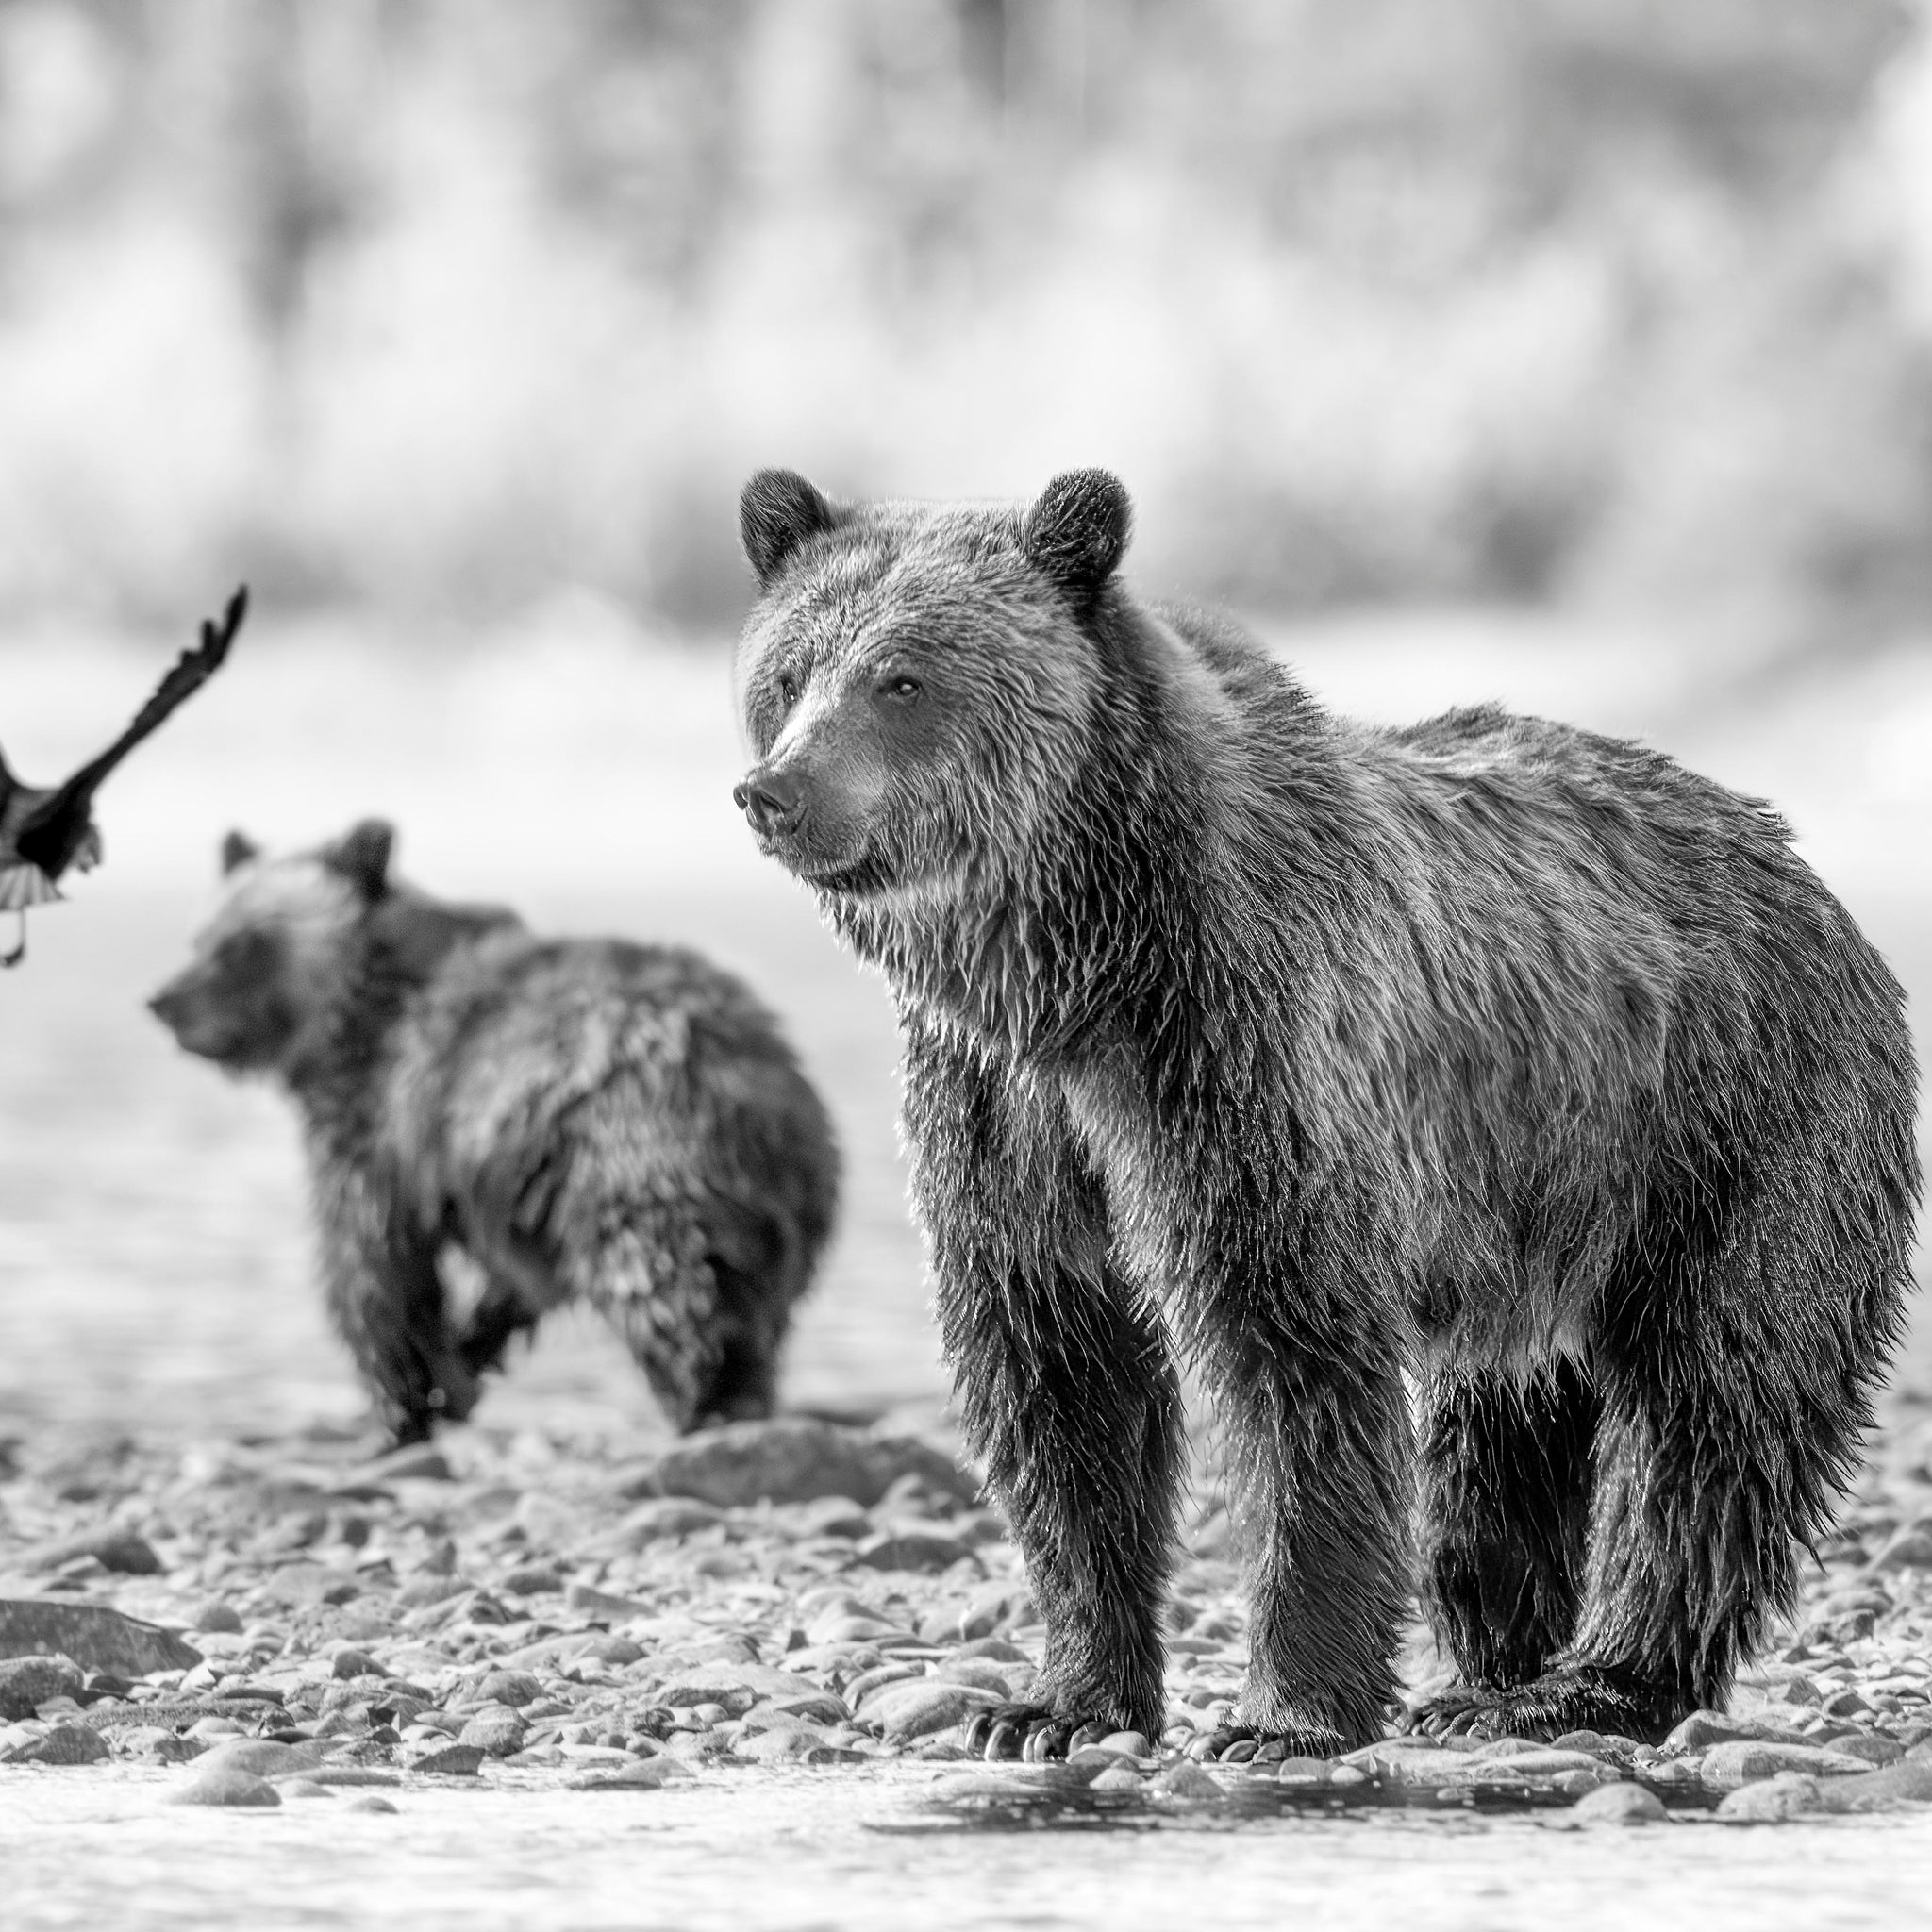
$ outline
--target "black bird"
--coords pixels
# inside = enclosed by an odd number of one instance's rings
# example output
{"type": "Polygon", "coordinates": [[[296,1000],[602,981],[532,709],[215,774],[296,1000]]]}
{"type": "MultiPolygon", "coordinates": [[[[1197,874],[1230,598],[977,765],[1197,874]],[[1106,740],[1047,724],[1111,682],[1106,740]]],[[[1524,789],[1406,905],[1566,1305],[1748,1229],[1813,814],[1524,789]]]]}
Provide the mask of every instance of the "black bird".
{"type": "Polygon", "coordinates": [[[94,793],[118,764],[221,667],[246,614],[248,593],[242,585],[229,600],[219,625],[204,620],[198,645],[183,653],[125,732],[105,751],[55,788],[36,788],[19,781],[0,754],[0,911],[11,910],[21,915],[21,941],[11,953],[0,957],[0,965],[14,966],[25,951],[25,908],[59,898],[58,880],[71,866],[87,871],[101,858],[102,844],[91,809],[94,793]]]}

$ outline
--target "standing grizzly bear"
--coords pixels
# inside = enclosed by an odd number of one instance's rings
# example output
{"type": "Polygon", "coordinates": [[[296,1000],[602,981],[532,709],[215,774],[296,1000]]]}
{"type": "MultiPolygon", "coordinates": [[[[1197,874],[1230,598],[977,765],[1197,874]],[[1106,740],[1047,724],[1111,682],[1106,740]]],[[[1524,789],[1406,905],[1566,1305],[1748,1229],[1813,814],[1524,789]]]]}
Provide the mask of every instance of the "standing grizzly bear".
{"type": "Polygon", "coordinates": [[[397,1441],[424,1440],[436,1417],[464,1418],[511,1338],[562,1302],[581,1297],[617,1328],[675,1426],[771,1413],[779,1345],[834,1223],[839,1158],[825,1112],[769,1014],[741,983],[690,951],[600,940],[538,940],[504,908],[443,904],[390,877],[391,827],[368,821],[319,853],[267,861],[238,833],[223,846],[228,890],[191,964],[150,1002],[183,1047],[231,1069],[279,1074],[305,1124],[329,1310],[397,1441]],[[467,1252],[486,1284],[466,1325],[453,1333],[437,1258],[451,1244],[467,1252]]]}
{"type": "Polygon", "coordinates": [[[1820,1533],[1854,1459],[1900,1319],[1917,1182],[1912,1055],[1898,985],[1769,811],[1634,745],[1481,708],[1391,731],[1331,716],[1244,638],[1195,611],[1149,608],[1118,581],[1130,506],[1108,475],[1063,475],[1028,508],[832,504],[796,474],[761,472],[743,491],[741,531],[760,589],[742,642],[741,694],[756,763],[736,793],[763,847],[815,888],[835,925],[891,983],[904,1028],[907,1133],[966,1425],[1024,1550],[1049,1636],[1037,1696],[975,1726],[989,1755],[1052,1755],[1095,1728],[1158,1729],[1163,1706],[1160,1624],[1180,1460],[1174,1345],[1198,1363],[1222,1409],[1251,1572],[1250,1672],[1234,1722],[1203,1741],[1203,1755],[1327,1754],[1380,1734],[1411,1582],[1409,1527],[1419,1455],[1424,1600],[1463,1681],[1420,1721],[1490,1735],[1591,1728],[1650,1738],[1726,1693],[1737,1663],[1793,1599],[1795,1549],[1820,1533]],[[1418,1444],[1404,1374],[1421,1387],[1418,1444]]]}

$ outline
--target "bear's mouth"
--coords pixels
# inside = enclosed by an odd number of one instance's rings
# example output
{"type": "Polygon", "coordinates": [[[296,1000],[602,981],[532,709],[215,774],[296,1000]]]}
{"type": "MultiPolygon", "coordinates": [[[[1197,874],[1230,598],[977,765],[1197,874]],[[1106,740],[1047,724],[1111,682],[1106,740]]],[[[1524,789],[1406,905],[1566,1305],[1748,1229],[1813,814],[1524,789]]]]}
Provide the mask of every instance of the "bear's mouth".
{"type": "Polygon", "coordinates": [[[791,862],[791,868],[797,876],[819,891],[859,896],[882,891],[891,882],[887,869],[871,851],[861,851],[856,858],[814,862],[801,858],[791,862]]]}

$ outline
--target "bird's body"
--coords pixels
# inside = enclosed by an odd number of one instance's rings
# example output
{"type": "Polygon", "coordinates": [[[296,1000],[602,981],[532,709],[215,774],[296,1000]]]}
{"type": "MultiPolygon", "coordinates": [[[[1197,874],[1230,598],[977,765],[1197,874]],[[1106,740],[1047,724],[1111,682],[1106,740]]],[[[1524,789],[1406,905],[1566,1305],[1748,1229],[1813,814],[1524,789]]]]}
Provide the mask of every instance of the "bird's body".
{"type": "Polygon", "coordinates": [[[60,898],[58,881],[70,868],[87,870],[100,859],[103,845],[91,810],[95,792],[123,759],[220,668],[246,612],[245,586],[231,597],[219,625],[204,620],[199,644],[181,656],[125,732],[102,753],[56,787],[37,788],[21,781],[0,755],[0,910],[24,915],[22,942],[0,962],[11,966],[23,956],[25,909],[60,898]]]}

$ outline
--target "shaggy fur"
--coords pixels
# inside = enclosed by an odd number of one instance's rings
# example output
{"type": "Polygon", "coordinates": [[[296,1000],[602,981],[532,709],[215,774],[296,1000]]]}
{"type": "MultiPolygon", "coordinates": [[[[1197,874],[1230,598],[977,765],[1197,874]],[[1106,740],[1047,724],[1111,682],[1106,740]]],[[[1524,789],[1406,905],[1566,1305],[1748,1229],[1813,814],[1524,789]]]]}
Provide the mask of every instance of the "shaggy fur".
{"type": "Polygon", "coordinates": [[[151,1004],[183,1046],[233,1070],[275,1073],[294,1099],[305,1127],[330,1313],[398,1441],[424,1439],[437,1416],[465,1417],[510,1339],[560,1303],[582,1298],[624,1338],[675,1426],[771,1413],[780,1342],[833,1225],[839,1164],[827,1116],[771,1017],[741,983],[691,952],[603,940],[538,940],[505,909],[443,904],[389,878],[390,828],[372,821],[319,854],[266,862],[237,834],[224,847],[229,889],[192,963],[151,1004]],[[437,1257],[453,1244],[482,1270],[485,1291],[460,1331],[452,1327],[437,1257]]]}
{"type": "Polygon", "coordinates": [[[1324,1753],[1376,1736],[1397,1688],[1391,1658],[1410,1595],[1418,1463],[1424,1599],[1465,1681],[1423,1722],[1532,1735],[1586,1726],[1648,1737],[1727,1693],[1737,1663],[1793,1599],[1795,1551],[1824,1527],[1899,1327],[1915,1198],[1914,1071],[1899,986],[1768,810],[1637,746],[1484,707],[1391,731],[1333,717],[1242,636],[1196,612],[1145,607],[1114,575],[1128,532],[1125,492],[1096,472],[1058,478],[1030,509],[830,504],[800,477],[762,474],[746,488],[742,523],[760,587],[740,666],[754,766],[738,794],[765,848],[815,886],[834,924],[891,983],[905,1031],[907,1138],[967,1426],[1024,1549],[1050,1636],[1037,1700],[985,1725],[990,1752],[1059,1750],[1083,1726],[1158,1728],[1162,1708],[1159,1618],[1180,1460],[1174,1352],[1196,1361],[1221,1407],[1251,1572],[1250,1674],[1235,1724],[1212,1742],[1324,1753]],[[1421,1389],[1419,1444],[1404,1376],[1421,1389]]]}

